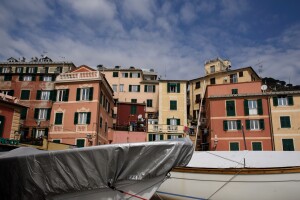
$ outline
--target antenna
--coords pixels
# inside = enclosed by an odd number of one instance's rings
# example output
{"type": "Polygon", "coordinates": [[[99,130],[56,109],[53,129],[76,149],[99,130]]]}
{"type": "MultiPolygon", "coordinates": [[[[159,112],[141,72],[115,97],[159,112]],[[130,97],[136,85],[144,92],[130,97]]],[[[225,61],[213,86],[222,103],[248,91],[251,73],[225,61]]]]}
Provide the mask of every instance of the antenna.
{"type": "Polygon", "coordinates": [[[263,69],[263,65],[261,64],[265,61],[260,61],[262,62],[258,61],[258,63],[253,66],[258,66],[258,72],[260,75],[261,77],[261,73],[262,74],[264,70],[263,69]]]}
{"type": "Polygon", "coordinates": [[[166,75],[166,65],[165,68],[165,80],[167,76],[166,75]]]}

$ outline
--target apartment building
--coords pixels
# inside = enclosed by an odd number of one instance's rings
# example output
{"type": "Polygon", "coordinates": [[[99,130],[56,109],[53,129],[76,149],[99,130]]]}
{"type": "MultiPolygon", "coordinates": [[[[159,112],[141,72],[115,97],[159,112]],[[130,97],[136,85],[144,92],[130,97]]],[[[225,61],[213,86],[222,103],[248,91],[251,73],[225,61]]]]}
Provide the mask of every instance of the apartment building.
{"type": "Polygon", "coordinates": [[[61,73],[56,79],[55,83],[54,100],[51,113],[50,124],[51,128],[49,134],[49,140],[59,143],[63,143],[76,145],[78,147],[90,146],[111,143],[108,138],[109,133],[112,128],[112,120],[114,103],[113,98],[113,92],[104,75],[102,75],[100,71],[95,70],[87,66],[83,65],[75,69],[69,73],[61,73]]]}
{"type": "Polygon", "coordinates": [[[54,61],[45,55],[40,58],[35,57],[28,61],[24,58],[20,59],[10,58],[5,62],[0,62],[0,89],[2,93],[10,95],[20,99],[19,103],[27,107],[22,109],[20,118],[21,118],[20,128],[21,142],[31,142],[32,139],[42,138],[43,136],[47,136],[50,125],[49,121],[51,110],[54,91],[54,82],[56,77],[61,73],[67,72],[75,68],[75,66],[72,62],[64,61],[54,61]]]}
{"type": "Polygon", "coordinates": [[[234,151],[245,150],[262,151],[272,150],[272,137],[268,99],[268,96],[262,93],[260,80],[253,82],[248,82],[227,84],[211,85],[207,86],[207,89],[205,95],[206,100],[205,104],[206,110],[206,126],[201,136],[201,143],[200,150],[234,151]]]}
{"type": "MultiPolygon", "coordinates": [[[[146,118],[151,118],[157,114],[158,110],[158,88],[157,90],[158,85],[157,74],[153,69],[141,69],[133,67],[125,68],[120,67],[122,66],[116,66],[113,68],[107,68],[100,65],[98,68],[99,71],[104,74],[114,92],[114,96],[115,102],[138,103],[142,103],[146,104],[146,118]]],[[[115,108],[115,113],[117,113],[117,108],[115,108]]]]}
{"type": "Polygon", "coordinates": [[[257,74],[252,67],[248,67],[236,69],[232,70],[230,61],[226,60],[222,60],[221,58],[217,58],[212,60],[207,61],[204,66],[205,70],[205,76],[194,79],[189,81],[189,91],[188,98],[189,96],[188,112],[190,121],[192,125],[197,125],[197,119],[199,115],[200,105],[200,101],[204,94],[207,85],[225,84],[234,83],[246,82],[257,81],[261,79],[257,74]]]}
{"type": "Polygon", "coordinates": [[[159,80],[159,111],[158,118],[148,119],[148,141],[163,140],[178,138],[183,137],[185,133],[185,128],[187,125],[187,81],[183,80],[159,80]]]}
{"type": "Polygon", "coordinates": [[[279,92],[272,92],[268,93],[270,100],[270,104],[271,108],[270,108],[272,124],[273,124],[272,128],[274,137],[275,151],[300,151],[300,91],[281,91],[279,92]]]}

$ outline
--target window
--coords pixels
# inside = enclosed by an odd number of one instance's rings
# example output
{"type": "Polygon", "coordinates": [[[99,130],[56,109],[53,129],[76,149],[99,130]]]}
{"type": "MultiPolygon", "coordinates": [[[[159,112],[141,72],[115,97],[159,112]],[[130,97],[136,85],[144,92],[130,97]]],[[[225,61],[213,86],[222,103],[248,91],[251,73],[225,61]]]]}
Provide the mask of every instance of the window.
{"type": "Polygon", "coordinates": [[[235,116],[235,101],[226,101],[226,106],[227,116],[235,116]]]}
{"type": "Polygon", "coordinates": [[[129,92],[140,92],[140,85],[129,85],[129,92]]]}
{"type": "Polygon", "coordinates": [[[113,91],[116,92],[117,92],[117,86],[118,85],[114,84],[112,86],[113,91]]]}
{"type": "Polygon", "coordinates": [[[238,89],[232,89],[232,94],[238,94],[238,89]]]}
{"type": "Polygon", "coordinates": [[[230,130],[228,131],[235,130],[241,130],[241,120],[224,120],[223,123],[223,130],[225,131],[230,130]]]}
{"type": "Polygon", "coordinates": [[[177,110],[177,101],[175,100],[171,100],[170,103],[170,110],[177,110]]]}
{"type": "Polygon", "coordinates": [[[137,103],[137,99],[131,99],[131,103],[137,103]]]}
{"type": "Polygon", "coordinates": [[[239,77],[243,77],[243,71],[242,71],[240,72],[239,73],[239,77]]]}
{"type": "Polygon", "coordinates": [[[196,101],[196,103],[200,103],[201,101],[201,94],[197,94],[196,97],[195,103],[196,101]]]}
{"type": "Polygon", "coordinates": [[[131,74],[130,72],[130,78],[140,78],[140,73],[136,72],[132,72],[131,74]]]}
{"type": "Polygon", "coordinates": [[[74,120],[74,124],[90,124],[90,122],[91,112],[75,112],[74,120]]]}
{"type": "Polygon", "coordinates": [[[124,92],[124,84],[120,84],[119,87],[119,92],[124,92]]]}
{"type": "Polygon", "coordinates": [[[27,69],[27,73],[35,73],[35,67],[30,67],[28,68],[27,69]]]}
{"type": "Polygon", "coordinates": [[[2,69],[2,73],[10,73],[11,72],[11,68],[9,67],[5,67],[2,69]]]}
{"type": "Polygon", "coordinates": [[[25,120],[27,115],[27,108],[23,108],[21,111],[20,118],[21,120],[25,120]]]}
{"type": "Polygon", "coordinates": [[[170,140],[175,139],[182,138],[182,136],[180,135],[168,135],[168,139],[172,139],[170,140]]]}
{"type": "Polygon", "coordinates": [[[145,85],[144,88],[144,92],[150,92],[154,93],[155,91],[155,85],[145,85]]]}
{"type": "Polygon", "coordinates": [[[41,91],[41,94],[40,99],[43,100],[50,100],[50,91],[41,91]]]}
{"type": "Polygon", "coordinates": [[[230,142],[230,151],[239,151],[239,143],[237,142],[230,142]]]}
{"type": "Polygon", "coordinates": [[[55,116],[55,125],[61,125],[62,124],[63,114],[64,113],[56,113],[55,116]]]}
{"type": "Polygon", "coordinates": [[[79,101],[93,100],[93,87],[89,87],[91,88],[77,88],[76,100],[79,101]]]}
{"type": "Polygon", "coordinates": [[[49,109],[47,108],[39,108],[35,109],[35,119],[41,120],[45,120],[50,118],[50,113],[48,113],[49,109]]]}
{"type": "Polygon", "coordinates": [[[211,85],[216,84],[215,78],[211,78],[210,81],[210,83],[211,85]]]}
{"type": "Polygon", "coordinates": [[[231,74],[230,77],[230,83],[237,83],[238,82],[237,79],[237,74],[231,74]]]}
{"type": "Polygon", "coordinates": [[[213,65],[214,66],[210,66],[210,73],[214,73],[215,71],[215,66],[213,65]]]}
{"type": "Polygon", "coordinates": [[[128,78],[128,73],[123,72],[122,74],[122,78],[128,78]]]}
{"type": "Polygon", "coordinates": [[[85,139],[77,139],[76,141],[76,145],[79,149],[80,148],[85,146],[85,139]]]}
{"type": "Polygon", "coordinates": [[[285,106],[290,105],[288,106],[294,105],[293,98],[293,96],[281,96],[277,97],[273,97],[273,105],[276,106],[285,106]]]}
{"type": "Polygon", "coordinates": [[[4,81],[11,81],[12,79],[12,75],[4,75],[4,81]]]}
{"type": "Polygon", "coordinates": [[[256,100],[244,100],[244,109],[245,115],[261,115],[263,114],[262,99],[258,99],[256,100]]]}
{"type": "Polygon", "coordinates": [[[290,117],[291,116],[281,116],[280,118],[281,128],[291,128],[290,117]]]}
{"type": "Polygon", "coordinates": [[[257,101],[255,100],[248,100],[249,115],[257,115],[257,101]]]}
{"type": "Polygon", "coordinates": [[[35,134],[35,138],[43,138],[41,137],[46,136],[46,132],[45,129],[37,129],[35,134]]]}
{"type": "Polygon", "coordinates": [[[282,139],[283,151],[294,151],[294,144],[293,139],[282,139]]]}
{"type": "Polygon", "coordinates": [[[264,128],[264,119],[260,119],[258,120],[246,120],[246,129],[249,130],[263,130],[264,128]]]}
{"type": "Polygon", "coordinates": [[[55,143],[61,143],[61,140],[59,139],[53,139],[52,142],[55,143]]]}
{"type": "Polygon", "coordinates": [[[198,89],[201,87],[200,81],[198,81],[197,83],[196,81],[196,85],[195,88],[198,89]]]}
{"type": "Polygon", "coordinates": [[[14,90],[0,90],[0,93],[2,93],[6,95],[13,96],[14,96],[14,90]]]}
{"type": "Polygon", "coordinates": [[[161,134],[148,134],[148,141],[156,141],[163,140],[163,135],[161,134]]]}
{"type": "Polygon", "coordinates": [[[152,107],[152,99],[147,99],[147,107],[152,107]]]}
{"type": "Polygon", "coordinates": [[[43,76],[42,80],[45,81],[52,81],[52,76],[43,76]]]}
{"type": "Polygon", "coordinates": [[[167,125],[180,125],[180,119],[172,118],[168,118],[167,121],[167,125]]]}
{"type": "Polygon", "coordinates": [[[130,114],[134,114],[133,115],[137,113],[137,106],[135,105],[131,105],[131,110],[130,114]]]}
{"type": "Polygon", "coordinates": [[[113,72],[113,77],[118,77],[118,75],[119,73],[117,72],[113,72]]]}
{"type": "Polygon", "coordinates": [[[16,69],[16,73],[23,73],[23,67],[17,67],[16,69]]]}
{"type": "Polygon", "coordinates": [[[167,92],[170,93],[180,93],[180,83],[167,83],[167,92]]]}
{"type": "Polygon", "coordinates": [[[33,81],[33,80],[32,76],[23,76],[23,81],[33,81]]]}
{"type": "Polygon", "coordinates": [[[30,90],[23,90],[21,91],[21,95],[20,99],[23,100],[29,100],[30,96],[30,90]]]}
{"type": "Polygon", "coordinates": [[[252,150],[255,151],[262,151],[262,143],[260,142],[252,142],[252,150]]]}
{"type": "Polygon", "coordinates": [[[69,89],[64,89],[60,90],[57,90],[56,101],[60,102],[63,101],[68,101],[69,91],[69,89]]]}

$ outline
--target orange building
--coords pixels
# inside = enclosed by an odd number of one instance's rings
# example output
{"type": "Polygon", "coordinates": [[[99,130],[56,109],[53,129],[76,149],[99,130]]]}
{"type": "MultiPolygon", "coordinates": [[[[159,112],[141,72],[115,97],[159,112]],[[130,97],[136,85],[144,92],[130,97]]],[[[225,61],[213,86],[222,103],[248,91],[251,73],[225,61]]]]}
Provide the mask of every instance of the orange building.
{"type": "Polygon", "coordinates": [[[51,128],[49,134],[49,139],[50,141],[76,145],[80,147],[104,144],[110,143],[108,135],[112,127],[112,119],[114,103],[113,98],[113,92],[106,79],[105,76],[98,71],[83,65],[68,73],[60,74],[57,78],[55,84],[55,101],[53,104],[51,113],[50,124],[51,128]]]}
{"type": "Polygon", "coordinates": [[[205,94],[206,100],[205,104],[206,108],[206,127],[202,136],[202,150],[218,150],[222,151],[249,150],[272,150],[272,139],[270,123],[269,107],[268,98],[265,94],[261,92],[261,84],[260,80],[255,82],[250,82],[231,84],[212,85],[208,86],[205,94]]]}

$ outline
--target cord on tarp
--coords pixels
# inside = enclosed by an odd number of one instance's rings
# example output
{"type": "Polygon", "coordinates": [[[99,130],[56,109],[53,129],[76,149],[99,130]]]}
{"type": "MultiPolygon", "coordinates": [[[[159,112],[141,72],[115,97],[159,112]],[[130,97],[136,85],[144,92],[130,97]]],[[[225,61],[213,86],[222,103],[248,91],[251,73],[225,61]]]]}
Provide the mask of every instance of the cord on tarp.
{"type": "Polygon", "coordinates": [[[123,194],[129,195],[129,196],[137,198],[143,200],[148,200],[135,194],[132,194],[116,188],[117,187],[114,187],[109,181],[108,183],[108,187],[112,189],[113,190],[117,191],[123,194]]]}

